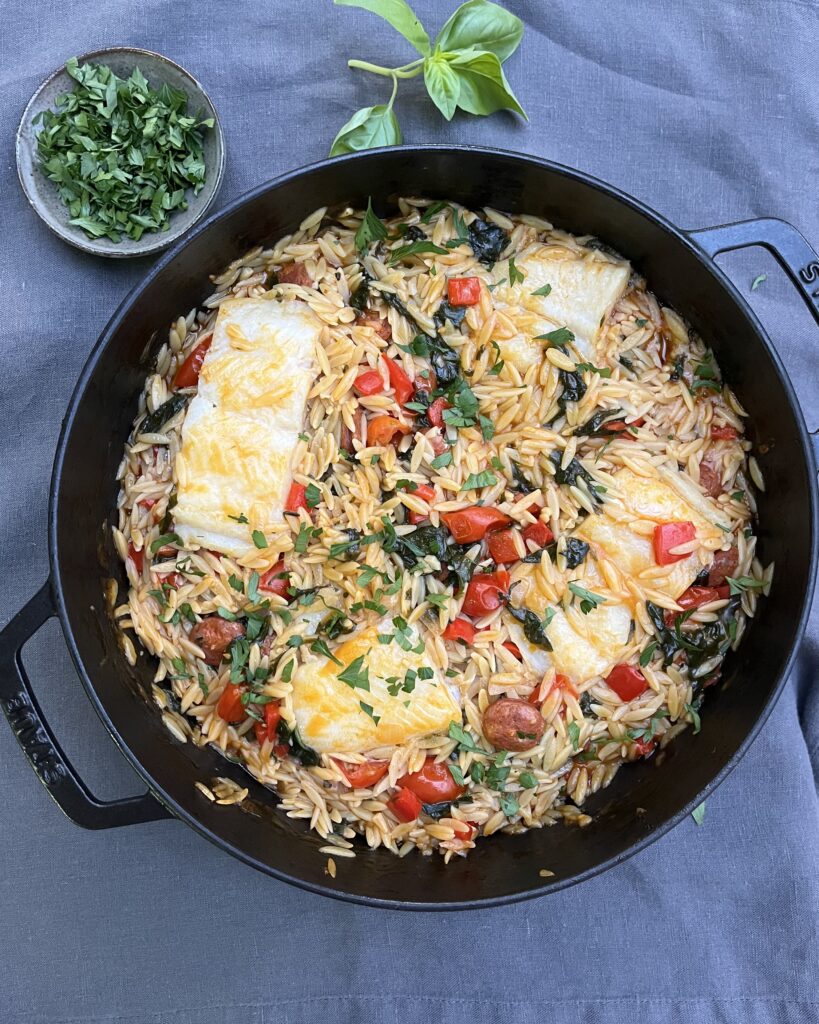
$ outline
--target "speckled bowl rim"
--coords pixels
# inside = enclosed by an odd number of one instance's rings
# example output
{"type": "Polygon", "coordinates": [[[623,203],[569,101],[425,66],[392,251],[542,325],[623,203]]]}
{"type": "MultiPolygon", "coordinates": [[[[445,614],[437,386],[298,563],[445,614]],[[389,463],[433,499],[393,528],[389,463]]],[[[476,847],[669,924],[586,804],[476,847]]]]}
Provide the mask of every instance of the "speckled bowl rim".
{"type": "MultiPolygon", "coordinates": [[[[128,259],[154,254],[166,249],[194,227],[208,212],[222,184],[226,162],[225,143],[218,113],[209,95],[200,82],[182,66],[164,55],[143,48],[127,46],[111,46],[83,53],[76,58],[79,63],[102,61],[114,54],[125,54],[149,58],[173,67],[191,86],[190,102],[198,99],[208,106],[208,116],[213,116],[216,145],[216,166],[207,168],[209,178],[204,190],[192,200],[200,204],[194,217],[182,226],[173,227],[173,218],[167,231],[145,235],[146,243],[126,250],[108,239],[93,239],[81,237],[67,231],[67,210],[65,221],[55,217],[44,206],[37,191],[28,184],[23,166],[24,152],[30,150],[29,142],[24,136],[24,131],[43,107],[41,97],[49,85],[65,71],[64,63],[47,76],[37,88],[24,109],[16,134],[16,162],[19,181],[29,204],[50,231],[72,246],[90,254],[109,258],[128,259]]],[[[35,152],[30,156],[34,173],[39,173],[35,152]]]]}

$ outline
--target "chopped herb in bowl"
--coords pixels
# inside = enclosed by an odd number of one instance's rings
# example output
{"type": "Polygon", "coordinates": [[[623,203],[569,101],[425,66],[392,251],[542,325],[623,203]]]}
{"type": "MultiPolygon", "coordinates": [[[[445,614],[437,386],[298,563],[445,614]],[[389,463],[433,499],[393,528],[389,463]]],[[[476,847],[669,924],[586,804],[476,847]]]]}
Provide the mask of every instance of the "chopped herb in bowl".
{"type": "Polygon", "coordinates": [[[75,83],[72,90],[58,95],[55,110],[45,109],[34,120],[41,125],[36,142],[41,171],[53,182],[70,215],[69,222],[94,239],[106,237],[116,244],[125,236],[137,241],[146,233],[167,231],[172,212],[187,209],[190,190],[196,195],[204,188],[206,173],[203,145],[205,133],[214,127],[213,118],[201,118],[188,111],[188,94],[166,83],[154,89],[137,66],[125,80],[104,64],[83,63],[72,57],[64,68],[75,83]]]}

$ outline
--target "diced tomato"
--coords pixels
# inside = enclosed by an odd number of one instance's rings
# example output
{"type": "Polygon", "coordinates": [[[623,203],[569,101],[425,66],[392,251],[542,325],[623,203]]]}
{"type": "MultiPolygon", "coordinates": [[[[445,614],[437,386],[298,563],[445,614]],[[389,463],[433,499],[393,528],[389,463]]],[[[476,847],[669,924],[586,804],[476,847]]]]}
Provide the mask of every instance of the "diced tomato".
{"type": "Polygon", "coordinates": [[[725,424],[720,425],[711,425],[710,435],[713,440],[735,440],[738,436],[737,430],[732,426],[725,424]]]}
{"type": "Polygon", "coordinates": [[[466,644],[471,644],[478,632],[472,623],[467,619],[463,617],[459,617],[449,623],[443,632],[444,639],[455,641],[461,640],[466,644]]]}
{"type": "MultiPolygon", "coordinates": [[[[579,696],[578,692],[572,683],[569,677],[561,673],[557,673],[553,682],[546,694],[547,697],[554,689],[561,689],[571,694],[576,700],[579,696]]],[[[540,686],[537,686],[528,697],[529,702],[539,705],[543,702],[538,697],[540,690],[540,686]]]]}
{"type": "Polygon", "coordinates": [[[426,414],[431,425],[437,427],[442,427],[444,422],[443,417],[444,410],[451,408],[450,404],[446,399],[439,397],[432,402],[429,407],[426,414]]]}
{"type": "Polygon", "coordinates": [[[290,751],[290,746],[286,743],[280,743],[275,745],[272,749],[274,755],[279,758],[282,759],[288,756],[290,751]]]}
{"type": "Polygon", "coordinates": [[[173,382],[173,386],[178,389],[190,387],[197,385],[202,365],[206,355],[212,342],[212,333],[196,346],[177,370],[173,382]]]}
{"type": "Polygon", "coordinates": [[[553,532],[548,525],[540,521],[527,525],[522,531],[524,540],[534,543],[536,547],[541,548],[553,542],[554,538],[553,532]]]}
{"type": "Polygon", "coordinates": [[[259,589],[278,596],[287,597],[289,585],[289,574],[284,574],[284,561],[280,559],[269,569],[262,575],[259,581],[259,589]]]}
{"type": "Polygon", "coordinates": [[[420,374],[415,378],[414,385],[416,392],[430,392],[436,389],[437,381],[434,371],[430,369],[426,372],[426,376],[420,374]]]}
{"type": "Polygon", "coordinates": [[[306,493],[306,489],[305,485],[294,482],[291,485],[284,511],[290,513],[297,513],[299,509],[307,509],[306,493]]]}
{"type": "Polygon", "coordinates": [[[655,748],[657,742],[653,739],[649,739],[641,738],[634,741],[634,748],[635,754],[639,757],[647,757],[651,755],[655,748]]]}
{"type": "Polygon", "coordinates": [[[464,842],[471,841],[476,832],[477,826],[473,823],[456,820],[453,825],[453,828],[457,835],[457,838],[464,842]]]}
{"type": "Polygon", "coordinates": [[[502,596],[508,592],[510,583],[509,574],[506,570],[498,570],[491,573],[483,573],[474,575],[467,588],[462,607],[464,613],[474,618],[478,618],[491,612],[501,606],[502,596]]]}
{"type": "Polygon", "coordinates": [[[621,664],[614,667],[605,680],[608,686],[619,696],[622,701],[627,702],[635,699],[643,693],[647,687],[646,679],[639,670],[629,665],[621,664]]]}
{"type": "Polygon", "coordinates": [[[415,794],[425,803],[435,803],[454,800],[465,792],[465,787],[456,783],[446,762],[436,762],[433,757],[428,757],[423,767],[417,772],[405,775],[398,780],[398,785],[411,791],[415,794]]]}
{"type": "Polygon", "coordinates": [[[513,641],[507,640],[501,645],[507,650],[519,661],[523,660],[521,652],[518,646],[513,641]]]}
{"type": "MultiPolygon", "coordinates": [[[[713,601],[727,599],[730,595],[730,589],[728,585],[716,587],[709,587],[695,586],[689,587],[676,601],[684,611],[696,609],[713,601]]],[[[669,610],[664,613],[664,621],[669,628],[673,627],[675,619],[679,613],[669,610]]]]}
{"type": "Polygon", "coordinates": [[[367,788],[372,786],[387,774],[390,762],[381,760],[372,760],[359,764],[349,763],[338,759],[334,759],[336,763],[350,784],[354,788],[367,788]]]}
{"type": "MultiPolygon", "coordinates": [[[[430,504],[436,497],[435,489],[430,485],[425,484],[419,486],[413,491],[409,492],[430,504]]],[[[425,513],[408,510],[407,515],[408,521],[412,524],[416,525],[426,520],[429,516],[425,513]]]]}
{"type": "Polygon", "coordinates": [[[496,564],[505,564],[518,561],[521,557],[515,542],[515,535],[517,531],[513,529],[491,531],[488,537],[488,545],[490,556],[496,564]]]}
{"type": "Polygon", "coordinates": [[[263,722],[254,721],[254,731],[257,741],[260,745],[266,741],[276,739],[278,726],[281,719],[281,709],[278,701],[272,701],[262,706],[263,722]]]}
{"type": "Polygon", "coordinates": [[[134,547],[133,543],[129,543],[128,550],[128,556],[133,563],[137,574],[141,575],[143,570],[144,560],[144,548],[138,550],[134,547]]]}
{"type": "Polygon", "coordinates": [[[138,506],[149,510],[155,506],[158,500],[159,499],[143,499],[138,502],[138,506]]]}
{"type": "Polygon", "coordinates": [[[163,576],[162,578],[163,582],[168,584],[176,589],[187,581],[184,575],[178,572],[173,572],[163,576]]]}
{"type": "Polygon", "coordinates": [[[216,710],[218,715],[225,721],[232,724],[236,724],[243,721],[246,716],[245,708],[241,701],[243,688],[232,683],[228,683],[218,701],[216,710]]]}
{"type": "Polygon", "coordinates": [[[382,357],[387,366],[390,384],[394,390],[398,403],[402,406],[410,399],[414,392],[415,387],[412,381],[398,362],[383,354],[382,357]]]}
{"type": "Polygon", "coordinates": [[[416,794],[409,789],[402,787],[395,796],[388,801],[387,806],[399,821],[406,823],[417,819],[422,809],[422,802],[416,794]]]}
{"type": "Polygon", "coordinates": [[[449,304],[453,306],[469,306],[477,304],[480,300],[481,290],[481,283],[478,277],[467,277],[465,278],[450,278],[447,283],[449,304]]]}
{"type": "Polygon", "coordinates": [[[356,377],[353,386],[358,393],[363,396],[369,396],[381,393],[384,389],[384,384],[382,376],[377,370],[372,369],[363,372],[356,377]]]}
{"type": "Polygon", "coordinates": [[[487,532],[507,526],[512,522],[509,516],[494,507],[473,506],[456,512],[445,513],[441,516],[453,537],[458,543],[469,544],[483,539],[487,532]]]}
{"type": "Polygon", "coordinates": [[[576,700],[579,696],[578,692],[572,683],[569,677],[561,673],[557,673],[552,687],[564,690],[571,694],[576,700]]]}
{"type": "Polygon", "coordinates": [[[689,521],[661,523],[655,526],[653,544],[654,548],[655,560],[658,565],[668,565],[683,560],[689,556],[686,554],[673,554],[671,550],[678,546],[689,542],[696,537],[696,531],[693,523],[689,521]]]}
{"type": "Polygon", "coordinates": [[[395,418],[387,415],[378,415],[368,421],[367,428],[367,446],[383,446],[393,442],[396,435],[407,435],[411,429],[408,425],[402,423],[395,418]]]}

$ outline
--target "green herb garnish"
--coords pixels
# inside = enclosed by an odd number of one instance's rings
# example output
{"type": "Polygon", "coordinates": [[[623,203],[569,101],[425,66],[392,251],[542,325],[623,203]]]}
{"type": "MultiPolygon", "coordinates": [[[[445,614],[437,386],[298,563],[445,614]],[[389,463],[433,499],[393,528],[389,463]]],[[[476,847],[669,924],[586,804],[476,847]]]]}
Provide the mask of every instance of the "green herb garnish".
{"type": "Polygon", "coordinates": [[[581,599],[580,604],[580,609],[583,614],[588,614],[599,605],[606,602],[606,599],[601,596],[589,591],[575,583],[570,582],[567,587],[573,594],[581,599]]]}
{"type": "Polygon", "coordinates": [[[186,93],[166,84],[154,90],[137,67],[125,81],[103,64],[80,64],[72,57],[64,67],[76,85],[57,99],[57,111],[45,110],[34,119],[42,125],[36,141],[42,172],[57,185],[58,194],[68,208],[71,223],[93,238],[106,237],[117,244],[124,235],[138,241],[145,232],[166,231],[172,212],[188,208],[187,190],[199,193],[205,182],[206,170],[203,154],[203,131],[213,127],[213,121],[188,114],[186,93]]]}

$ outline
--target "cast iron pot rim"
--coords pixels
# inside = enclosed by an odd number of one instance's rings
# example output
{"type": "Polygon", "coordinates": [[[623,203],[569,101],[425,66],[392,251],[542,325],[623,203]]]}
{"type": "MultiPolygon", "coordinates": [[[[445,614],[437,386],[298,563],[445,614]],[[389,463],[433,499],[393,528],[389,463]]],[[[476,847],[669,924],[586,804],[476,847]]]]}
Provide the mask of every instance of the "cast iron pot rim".
{"type": "Polygon", "coordinates": [[[48,534],[51,585],[63,634],[84,689],[107,731],[132,767],[146,783],[151,793],[176,817],[219,848],[261,872],[312,893],[356,904],[392,910],[443,911],[483,909],[515,903],[560,891],[602,873],[634,856],[678,825],[723,782],[748,751],[779,699],[801,644],[811,606],[817,568],[817,483],[809,438],[802,411],[780,357],[751,307],[721,268],[680,229],[644,203],[585,172],[529,154],[489,147],[432,145],[381,148],[318,161],[284,173],[240,195],[221,210],[210,215],[168,251],[126,295],[106,325],[86,361],[74,389],[62,425],[51,479],[48,516],[48,534]],[[691,802],[629,848],[578,875],[511,894],[459,902],[410,902],[346,893],[325,885],[315,884],[272,867],[236,847],[188,812],[155,781],[119,734],[97,694],[77,648],[64,599],[58,559],[57,518],[58,496],[67,444],[77,412],[101,355],[140,294],[152,283],[190,242],[249,202],[309,172],[353,161],[376,160],[399,149],[408,156],[440,152],[509,158],[568,177],[603,192],[658,224],[701,262],[739,306],[771,357],[790,405],[801,441],[801,461],[809,480],[810,508],[810,567],[795,637],[773,692],[759,712],[756,721],[732,757],[691,802]]]}

